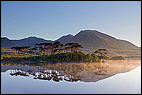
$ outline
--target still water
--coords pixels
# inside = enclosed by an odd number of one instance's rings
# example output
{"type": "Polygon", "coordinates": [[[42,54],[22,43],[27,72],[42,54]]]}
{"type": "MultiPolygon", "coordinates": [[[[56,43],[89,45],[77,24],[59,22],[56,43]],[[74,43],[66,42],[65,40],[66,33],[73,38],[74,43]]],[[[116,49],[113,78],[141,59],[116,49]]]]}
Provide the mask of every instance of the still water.
{"type": "MultiPolygon", "coordinates": [[[[141,66],[138,66],[135,68],[126,72],[122,71],[121,72],[112,74],[112,72],[109,72],[110,71],[106,66],[102,67],[97,67],[100,68],[106,72],[108,70],[108,72],[99,74],[95,72],[93,68],[87,67],[90,65],[81,65],[74,65],[76,64],[70,65],[59,64],[57,65],[51,65],[43,66],[45,65],[40,66],[36,65],[10,65],[2,66],[1,69],[1,93],[4,94],[140,94],[141,92],[141,66]]],[[[93,67],[92,63],[90,67],[93,67]]],[[[97,72],[100,69],[96,69],[97,72]]]]}

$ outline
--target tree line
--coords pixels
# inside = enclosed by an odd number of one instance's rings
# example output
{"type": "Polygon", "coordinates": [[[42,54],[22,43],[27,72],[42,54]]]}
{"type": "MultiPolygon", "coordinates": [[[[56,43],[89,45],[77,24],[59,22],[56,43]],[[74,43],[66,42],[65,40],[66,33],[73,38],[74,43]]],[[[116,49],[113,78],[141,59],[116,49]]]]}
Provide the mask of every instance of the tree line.
{"type": "Polygon", "coordinates": [[[11,47],[11,49],[15,49],[17,51],[23,51],[27,49],[33,51],[39,51],[41,53],[41,57],[43,55],[47,55],[59,53],[63,53],[71,51],[76,51],[81,49],[79,48],[83,48],[80,44],[76,43],[67,43],[64,45],[59,41],[57,41],[53,43],[46,42],[48,43],[36,43],[34,47],[35,48],[30,48],[30,46],[25,46],[17,47],[19,46],[15,47],[11,47]]]}
{"type": "MultiPolygon", "coordinates": [[[[64,45],[59,41],[57,41],[53,43],[36,43],[34,47],[35,48],[31,48],[28,50],[35,51],[39,51],[41,57],[36,57],[38,58],[34,57],[24,58],[24,60],[35,60],[35,59],[39,60],[43,60],[49,62],[99,62],[104,59],[108,59],[107,52],[109,52],[105,49],[100,49],[96,50],[91,54],[86,54],[80,49],[84,47],[78,43],[67,43],[64,45]]],[[[13,47],[10,49],[15,49],[19,51],[20,50],[25,50],[29,48],[29,46],[23,46],[21,47],[13,47]]]]}

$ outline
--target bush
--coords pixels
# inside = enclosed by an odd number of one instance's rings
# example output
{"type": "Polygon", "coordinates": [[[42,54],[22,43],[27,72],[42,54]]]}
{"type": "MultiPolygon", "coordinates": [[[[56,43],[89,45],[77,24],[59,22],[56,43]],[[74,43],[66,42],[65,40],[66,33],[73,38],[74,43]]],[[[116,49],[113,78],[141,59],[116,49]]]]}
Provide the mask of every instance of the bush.
{"type": "Polygon", "coordinates": [[[100,62],[101,60],[98,56],[93,53],[91,55],[92,57],[92,61],[95,62],[100,62]]]}
{"type": "Polygon", "coordinates": [[[15,60],[28,61],[38,61],[42,60],[48,62],[97,62],[101,61],[101,58],[100,58],[96,55],[93,53],[90,55],[91,54],[86,54],[82,51],[70,51],[72,52],[61,53],[48,55],[40,56],[25,57],[21,58],[15,58],[15,60]]]}

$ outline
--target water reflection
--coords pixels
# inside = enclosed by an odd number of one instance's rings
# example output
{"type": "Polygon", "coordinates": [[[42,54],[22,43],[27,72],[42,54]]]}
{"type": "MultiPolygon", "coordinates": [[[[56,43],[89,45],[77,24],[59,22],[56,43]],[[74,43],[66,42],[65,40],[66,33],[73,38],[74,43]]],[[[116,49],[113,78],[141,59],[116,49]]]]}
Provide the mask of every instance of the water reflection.
{"type": "Polygon", "coordinates": [[[51,80],[55,81],[56,82],[64,81],[73,82],[81,81],[88,82],[95,82],[106,78],[114,75],[118,73],[127,72],[133,69],[139,65],[141,64],[137,62],[132,62],[133,64],[128,63],[128,61],[118,62],[119,63],[115,62],[116,63],[109,61],[111,62],[105,63],[65,63],[47,64],[34,64],[30,65],[26,64],[6,64],[1,67],[1,72],[8,70],[10,70],[9,76],[22,76],[26,77],[33,76],[33,79],[46,80],[50,81],[51,80]]]}
{"type": "MultiPolygon", "coordinates": [[[[75,82],[79,80],[81,79],[79,77],[67,74],[65,74],[62,70],[61,72],[54,69],[50,69],[48,64],[44,65],[40,65],[36,66],[35,64],[31,66],[32,65],[26,65],[18,64],[20,65],[14,64],[9,64],[8,67],[10,66],[10,75],[13,76],[25,76],[29,77],[30,75],[34,76],[33,79],[48,80],[52,80],[56,82],[63,81],[63,80],[71,82],[75,82]]],[[[2,67],[6,68],[8,66],[3,67],[5,66],[2,67]]],[[[50,65],[51,67],[51,64],[50,65]]]]}

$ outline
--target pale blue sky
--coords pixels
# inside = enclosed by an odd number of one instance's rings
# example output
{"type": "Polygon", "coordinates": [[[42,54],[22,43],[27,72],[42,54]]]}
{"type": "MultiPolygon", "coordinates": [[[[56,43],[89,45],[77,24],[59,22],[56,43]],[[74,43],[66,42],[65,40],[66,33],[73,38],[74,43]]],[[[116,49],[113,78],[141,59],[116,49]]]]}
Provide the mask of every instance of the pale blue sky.
{"type": "Polygon", "coordinates": [[[55,40],[64,35],[70,34],[74,35],[78,33],[80,30],[91,29],[97,30],[103,33],[107,34],[116,38],[125,40],[129,41],[138,46],[141,46],[141,1],[1,1],[1,36],[3,37],[7,37],[10,39],[19,39],[27,37],[32,36],[40,37],[49,40],[55,40]]]}

